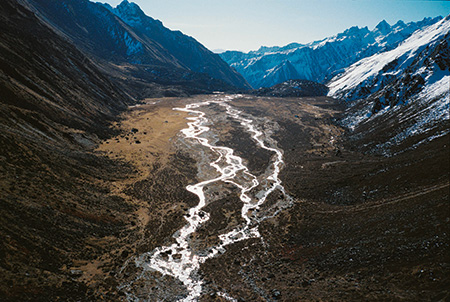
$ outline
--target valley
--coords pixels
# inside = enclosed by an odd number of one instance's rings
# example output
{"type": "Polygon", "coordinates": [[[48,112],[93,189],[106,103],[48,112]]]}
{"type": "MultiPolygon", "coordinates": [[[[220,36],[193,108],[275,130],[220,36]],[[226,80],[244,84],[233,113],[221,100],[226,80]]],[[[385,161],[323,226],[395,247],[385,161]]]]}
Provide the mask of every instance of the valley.
{"type": "Polygon", "coordinates": [[[422,21],[390,24],[383,20],[373,30],[353,26],[333,36],[306,44],[294,43],[281,47],[264,47],[246,54],[235,50],[216,55],[191,36],[164,26],[162,22],[147,15],[137,4],[124,0],[118,6],[86,0],[1,0],[0,13],[0,301],[30,301],[240,301],[450,301],[449,121],[450,117],[450,16],[425,17],[422,21]]]}
{"type": "MultiPolygon", "coordinates": [[[[434,154],[425,159],[416,158],[424,150],[418,150],[399,158],[387,158],[358,152],[348,143],[346,131],[333,121],[343,113],[343,106],[331,98],[268,98],[238,95],[226,103],[253,118],[257,129],[264,130],[264,138],[282,150],[284,163],[279,176],[287,195],[270,194],[256,211],[250,209],[251,217],[257,221],[258,234],[226,245],[218,250],[213,249],[221,241],[220,235],[246,224],[238,187],[227,181],[219,180],[205,187],[206,204],[194,211],[202,214],[201,222],[183,242],[192,249],[186,256],[177,257],[173,248],[159,251],[173,261],[186,264],[189,259],[202,259],[187,276],[194,278],[191,284],[203,284],[199,301],[222,301],[235,299],[239,301],[307,301],[339,299],[350,301],[411,298],[445,295],[448,236],[446,232],[446,200],[449,187],[447,177],[435,173],[441,164],[447,163],[445,140],[433,142],[434,154]],[[428,184],[408,179],[426,167],[430,171],[426,176],[428,184]]],[[[209,129],[207,136],[217,146],[232,148],[249,170],[259,181],[274,158],[272,154],[259,148],[239,122],[221,114],[225,109],[215,102],[227,99],[225,95],[214,95],[152,101],[134,108],[121,125],[122,134],[103,143],[99,149],[113,159],[118,159],[126,151],[128,158],[122,158],[137,167],[137,176],[115,184],[121,194],[139,204],[139,223],[143,236],[126,249],[131,257],[115,270],[120,293],[144,300],[193,300],[182,281],[148,268],[145,263],[158,247],[171,245],[177,230],[189,224],[188,220],[200,200],[182,187],[217,176],[217,171],[208,165],[218,157],[179,132],[187,127],[186,112],[174,110],[192,103],[212,103],[194,110],[205,112],[209,129]],[[165,144],[158,143],[149,133],[160,133],[165,144]],[[132,128],[139,129],[125,141],[132,128]],[[147,117],[153,117],[151,124],[147,122],[147,117]]],[[[247,193],[253,201],[258,190],[250,185],[247,193]]]]}

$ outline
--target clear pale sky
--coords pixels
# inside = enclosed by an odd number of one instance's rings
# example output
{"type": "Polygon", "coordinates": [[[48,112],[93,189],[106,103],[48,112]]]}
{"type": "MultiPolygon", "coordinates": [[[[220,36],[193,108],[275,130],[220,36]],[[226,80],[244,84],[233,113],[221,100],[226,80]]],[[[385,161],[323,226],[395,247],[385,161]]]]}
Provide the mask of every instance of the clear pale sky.
{"type": "MultiPolygon", "coordinates": [[[[165,26],[173,30],[180,30],[184,33],[193,37],[212,51],[217,49],[249,51],[257,49],[261,46],[282,46],[293,42],[306,43],[321,39],[339,33],[352,26],[367,27],[372,30],[383,18],[391,25],[400,20],[407,22],[421,20],[425,17],[445,16],[450,14],[450,1],[392,0],[128,0],[139,5],[146,14],[163,22],[165,26]]],[[[101,0],[115,6],[122,0],[101,0]]]]}

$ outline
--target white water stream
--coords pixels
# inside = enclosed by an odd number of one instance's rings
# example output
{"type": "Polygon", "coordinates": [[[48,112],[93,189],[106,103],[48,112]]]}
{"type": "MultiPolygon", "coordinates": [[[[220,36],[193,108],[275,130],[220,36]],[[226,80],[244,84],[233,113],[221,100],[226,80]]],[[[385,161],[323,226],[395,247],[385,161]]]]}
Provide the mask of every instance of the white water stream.
{"type": "MultiPolygon", "coordinates": [[[[248,239],[261,237],[257,227],[260,220],[249,214],[254,210],[258,209],[273,191],[278,190],[286,197],[285,191],[278,176],[283,163],[282,151],[273,146],[269,146],[263,132],[257,129],[253,120],[244,117],[243,113],[233,108],[229,103],[234,97],[228,96],[221,96],[215,99],[187,105],[183,108],[173,109],[186,112],[196,116],[189,117],[188,128],[181,130],[186,139],[191,139],[205,147],[217,155],[217,159],[209,164],[217,171],[218,176],[186,187],[187,190],[198,196],[199,202],[196,206],[190,209],[188,214],[183,217],[187,220],[187,224],[173,235],[176,242],[168,246],[159,247],[149,253],[145,253],[135,260],[136,266],[141,268],[145,271],[154,270],[162,274],[171,276],[181,281],[189,294],[180,300],[186,302],[195,301],[201,296],[203,281],[196,277],[201,264],[221,253],[225,253],[225,247],[236,242],[248,239]],[[226,147],[212,145],[209,140],[202,135],[211,130],[206,125],[211,121],[200,108],[216,103],[225,109],[228,116],[239,122],[252,137],[259,147],[274,153],[270,165],[267,170],[270,174],[261,184],[257,176],[253,175],[245,165],[243,159],[235,155],[233,149],[226,147]],[[204,191],[205,186],[222,182],[230,183],[240,190],[240,199],[242,203],[241,215],[245,223],[229,232],[219,235],[220,243],[213,247],[209,248],[207,253],[195,253],[190,247],[190,236],[205,222],[209,220],[210,215],[202,210],[207,203],[204,191]],[[251,191],[259,186],[263,188],[251,197],[251,191]]],[[[128,300],[133,301],[141,301],[132,293],[128,292],[128,300]]],[[[228,300],[235,301],[225,293],[217,293],[228,300]]]]}

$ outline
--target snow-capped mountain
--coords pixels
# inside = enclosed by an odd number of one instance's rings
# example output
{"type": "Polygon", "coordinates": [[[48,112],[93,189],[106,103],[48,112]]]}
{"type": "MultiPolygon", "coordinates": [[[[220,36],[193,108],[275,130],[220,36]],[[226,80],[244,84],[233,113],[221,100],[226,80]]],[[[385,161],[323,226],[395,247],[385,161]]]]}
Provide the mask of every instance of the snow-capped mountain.
{"type": "Polygon", "coordinates": [[[226,82],[230,87],[249,88],[248,84],[243,77],[230,67],[217,55],[208,50],[196,40],[178,31],[172,31],[164,27],[161,22],[145,15],[138,5],[125,0],[115,8],[105,4],[97,3],[86,0],[26,0],[34,9],[35,13],[57,30],[63,33],[79,47],[88,53],[104,61],[113,63],[117,65],[128,64],[126,68],[120,70],[131,70],[133,76],[138,76],[145,81],[151,80],[162,84],[183,83],[190,80],[190,86],[194,82],[208,82],[202,85],[212,89],[220,87],[220,83],[214,80],[226,82]]]}
{"type": "Polygon", "coordinates": [[[355,131],[381,132],[376,130],[389,124],[398,123],[395,132],[385,136],[384,140],[367,143],[373,148],[381,148],[382,152],[412,137],[420,138],[418,144],[446,135],[450,132],[448,125],[449,117],[450,77],[450,16],[416,32],[395,48],[363,59],[348,67],[343,74],[335,77],[328,84],[330,90],[329,95],[349,102],[348,114],[343,123],[355,131]]]}
{"type": "Polygon", "coordinates": [[[245,53],[234,51],[228,51],[221,54],[222,58],[244,76],[254,88],[267,87],[291,79],[299,78],[324,83],[347,67],[365,57],[394,48],[417,30],[436,23],[443,18],[439,17],[433,19],[428,17],[419,22],[404,23],[402,20],[391,26],[385,21],[380,22],[372,31],[367,28],[352,27],[341,33],[323,40],[310,43],[305,45],[294,43],[281,47],[262,47],[258,50],[245,53]],[[282,70],[287,61],[297,71],[281,74],[273,70],[282,70]]]}

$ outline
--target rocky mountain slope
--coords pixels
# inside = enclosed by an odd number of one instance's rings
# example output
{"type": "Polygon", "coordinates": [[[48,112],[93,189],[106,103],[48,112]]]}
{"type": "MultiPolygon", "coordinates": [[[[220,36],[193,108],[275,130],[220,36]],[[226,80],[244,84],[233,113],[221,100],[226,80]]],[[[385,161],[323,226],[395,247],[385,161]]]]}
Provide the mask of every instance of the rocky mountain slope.
{"type": "Polygon", "coordinates": [[[416,146],[440,137],[448,136],[450,84],[450,16],[446,18],[430,26],[416,32],[394,49],[368,57],[352,65],[343,74],[333,78],[329,84],[330,90],[329,95],[348,101],[349,107],[342,123],[357,133],[375,132],[384,133],[382,129],[396,123],[396,132],[383,135],[383,140],[374,140],[366,143],[366,147],[372,150],[388,154],[402,150],[401,143],[409,139],[408,146],[414,139],[416,146]]]}
{"type": "Polygon", "coordinates": [[[111,193],[107,182],[125,176],[131,169],[125,165],[92,153],[96,144],[113,133],[109,127],[111,123],[118,120],[117,114],[134,101],[113,82],[84,54],[38,19],[32,12],[14,0],[0,1],[0,129],[0,230],[0,301],[56,301],[62,294],[63,300],[92,299],[86,285],[74,280],[80,273],[72,268],[79,261],[88,261],[115,247],[118,241],[117,236],[107,244],[101,242],[107,236],[127,233],[128,216],[133,208],[117,195],[111,193]]]}
{"type": "MultiPolygon", "coordinates": [[[[261,234],[264,240],[252,239],[229,246],[223,254],[208,261],[200,267],[207,289],[200,301],[221,301],[214,292],[219,290],[238,300],[254,301],[447,301],[450,296],[448,288],[450,258],[448,254],[450,228],[448,207],[449,185],[448,137],[441,137],[410,149],[404,148],[415,144],[411,141],[403,143],[404,152],[389,157],[365,151],[365,142],[382,140],[381,132],[360,132],[358,139],[333,122],[345,116],[343,103],[331,98],[270,98],[245,96],[232,102],[239,110],[265,120],[264,129],[273,129],[270,125],[277,124],[272,136],[283,151],[284,166],[280,174],[287,193],[294,198],[295,204],[261,223],[261,234]]],[[[236,135],[237,127],[231,132],[223,131],[219,137],[221,144],[231,147],[251,164],[250,171],[259,171],[271,155],[258,151],[256,145],[249,148],[244,139],[246,135],[236,135]]],[[[213,218],[224,217],[224,221],[232,221],[228,215],[234,211],[241,213],[234,194],[208,206],[206,210],[213,218]]],[[[194,240],[212,241],[209,236],[215,228],[225,228],[228,224],[210,223],[194,240]]],[[[379,119],[379,123],[387,122],[382,130],[388,133],[396,131],[398,123],[379,119]]],[[[279,202],[282,197],[277,195],[260,208],[259,214],[279,202]]]]}
{"type": "Polygon", "coordinates": [[[148,17],[136,4],[125,1],[115,8],[86,0],[65,0],[61,1],[39,0],[29,0],[30,8],[54,29],[64,35],[85,52],[105,64],[104,69],[114,75],[119,79],[125,77],[134,77],[141,81],[154,82],[165,85],[172,84],[180,85],[184,87],[197,87],[205,91],[232,89],[233,87],[248,88],[246,81],[234,70],[221,60],[219,56],[211,52],[194,39],[185,35],[180,32],[172,31],[164,27],[161,22],[148,17]]]}
{"type": "Polygon", "coordinates": [[[245,53],[234,51],[228,51],[221,54],[223,59],[243,75],[254,88],[268,87],[290,79],[305,79],[325,83],[334,75],[341,72],[347,67],[365,57],[394,48],[417,30],[436,23],[442,18],[438,17],[433,19],[427,18],[419,22],[411,22],[407,24],[401,21],[391,26],[385,21],[380,22],[372,31],[367,28],[352,27],[341,33],[323,40],[310,43],[305,45],[293,43],[283,47],[262,47],[258,50],[245,53]]]}
{"type": "Polygon", "coordinates": [[[228,65],[216,54],[214,54],[193,38],[185,35],[179,31],[172,31],[167,28],[159,21],[148,16],[134,3],[130,3],[126,0],[114,8],[105,3],[105,7],[112,12],[138,33],[149,38],[159,44],[178,60],[182,65],[186,66],[191,70],[197,72],[205,73],[217,79],[222,79],[240,88],[249,88],[242,76],[233,69],[230,69],[228,65]]]}
{"type": "Polygon", "coordinates": [[[258,96],[263,96],[286,97],[311,97],[326,96],[329,90],[327,86],[312,81],[304,80],[288,80],[288,81],[278,84],[268,88],[262,88],[252,91],[251,93],[258,96]]]}

